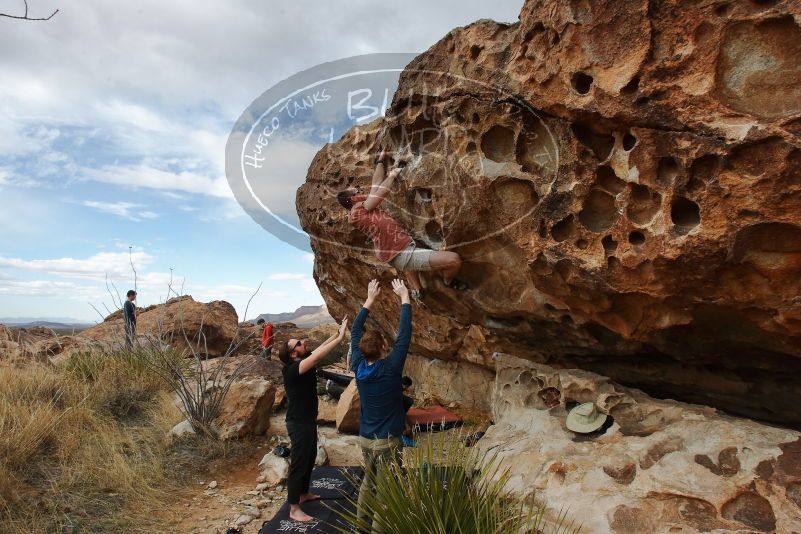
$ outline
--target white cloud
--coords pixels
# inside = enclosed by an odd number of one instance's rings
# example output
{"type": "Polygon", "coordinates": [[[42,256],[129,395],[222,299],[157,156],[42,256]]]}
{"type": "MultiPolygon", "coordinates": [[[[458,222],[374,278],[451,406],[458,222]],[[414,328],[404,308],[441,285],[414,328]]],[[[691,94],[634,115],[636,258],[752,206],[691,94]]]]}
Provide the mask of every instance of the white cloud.
{"type": "Polygon", "coordinates": [[[18,281],[0,280],[0,294],[7,295],[31,296],[60,294],[78,288],[75,283],[44,280],[18,281]]]}
{"type": "Polygon", "coordinates": [[[153,262],[155,258],[147,253],[140,251],[134,251],[129,258],[128,252],[102,252],[85,259],[67,258],[26,260],[15,258],[0,257],[0,267],[7,267],[26,271],[45,272],[55,275],[67,277],[103,280],[107,275],[112,278],[132,278],[131,260],[138,271],[153,262]]]}
{"type": "Polygon", "coordinates": [[[109,122],[128,125],[147,132],[162,132],[167,131],[171,128],[168,122],[162,117],[151,110],[139,105],[115,99],[107,102],[100,102],[95,104],[95,109],[97,113],[109,122]]]}
{"type": "Polygon", "coordinates": [[[242,217],[244,217],[246,214],[242,207],[232,198],[221,201],[213,210],[204,210],[203,213],[198,216],[198,219],[205,222],[213,222],[226,221],[242,217]]]}
{"type": "Polygon", "coordinates": [[[173,200],[184,201],[187,199],[187,196],[182,194],[175,193],[170,191],[162,191],[161,193],[164,197],[169,198],[173,200]]]}
{"type": "MultiPolygon", "coordinates": [[[[217,101],[227,116],[240,111],[265,88],[299,70],[321,62],[361,53],[425,50],[454,27],[485,17],[516,21],[523,0],[489,3],[483,0],[412,0],[401,3],[379,3],[357,0],[324,3],[306,0],[277,4],[267,9],[261,4],[238,0],[223,3],[198,0],[188,10],[186,4],[145,0],[123,4],[94,0],[64,6],[54,0],[37,0],[37,9],[60,7],[58,18],[46,23],[6,25],[0,39],[0,49],[16,51],[0,58],[8,81],[0,89],[0,103],[10,97],[31,109],[50,114],[53,110],[86,118],[86,106],[111,113],[126,109],[131,96],[143,96],[170,106],[189,106],[217,101]],[[269,50],[291,50],[291,54],[269,54],[269,50]]],[[[135,121],[152,126],[152,117],[137,110],[135,121]]]]}
{"type": "Polygon", "coordinates": [[[180,191],[222,198],[233,198],[232,194],[224,175],[213,178],[191,171],[169,171],[143,164],[132,166],[117,165],[103,166],[99,169],[85,168],[79,173],[82,179],[95,181],[117,185],[135,189],[141,188],[180,191]]]}
{"type": "Polygon", "coordinates": [[[222,198],[234,198],[224,176],[213,178],[194,172],[187,171],[173,172],[142,164],[135,166],[111,165],[96,169],[83,169],[81,176],[85,179],[128,187],[134,189],[141,188],[175,190],[222,198]]]}
{"type": "Polygon", "coordinates": [[[153,219],[158,218],[158,214],[151,211],[137,211],[144,206],[138,204],[121,201],[117,202],[87,201],[83,201],[82,205],[95,209],[102,212],[111,214],[134,221],[139,221],[143,219],[153,219]]]}

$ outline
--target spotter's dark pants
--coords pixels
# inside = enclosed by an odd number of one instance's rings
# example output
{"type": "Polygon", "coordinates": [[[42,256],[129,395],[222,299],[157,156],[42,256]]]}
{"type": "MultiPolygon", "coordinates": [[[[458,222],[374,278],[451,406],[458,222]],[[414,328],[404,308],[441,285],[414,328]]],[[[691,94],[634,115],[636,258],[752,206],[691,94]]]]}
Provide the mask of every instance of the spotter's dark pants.
{"type": "Polygon", "coordinates": [[[129,351],[133,350],[134,344],[136,340],[136,323],[131,323],[126,321],[124,326],[125,336],[125,348],[129,351]]]}
{"type": "Polygon", "coordinates": [[[288,501],[290,505],[299,503],[301,495],[309,491],[310,480],[317,453],[317,430],[316,423],[287,421],[286,425],[291,444],[290,466],[287,485],[288,491],[288,501]]]}

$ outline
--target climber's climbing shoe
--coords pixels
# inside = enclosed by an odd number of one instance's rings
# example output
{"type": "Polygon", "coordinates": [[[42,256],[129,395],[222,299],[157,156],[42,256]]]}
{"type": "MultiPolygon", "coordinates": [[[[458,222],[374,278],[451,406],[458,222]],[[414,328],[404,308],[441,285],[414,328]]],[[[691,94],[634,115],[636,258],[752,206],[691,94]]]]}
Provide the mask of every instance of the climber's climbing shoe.
{"type": "Polygon", "coordinates": [[[423,305],[422,300],[423,299],[425,295],[425,291],[422,289],[413,289],[411,290],[410,291],[410,295],[413,300],[419,305],[423,305]]]}
{"type": "Polygon", "coordinates": [[[465,291],[470,288],[469,287],[466,283],[458,279],[453,279],[450,283],[446,284],[449,285],[447,286],[458,291],[465,291]]]}

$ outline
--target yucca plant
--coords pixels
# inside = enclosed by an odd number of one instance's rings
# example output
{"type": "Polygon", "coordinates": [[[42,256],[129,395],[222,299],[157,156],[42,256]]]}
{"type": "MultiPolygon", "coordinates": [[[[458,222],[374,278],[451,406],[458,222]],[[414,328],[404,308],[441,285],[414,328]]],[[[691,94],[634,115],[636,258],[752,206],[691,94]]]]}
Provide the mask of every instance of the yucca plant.
{"type": "MultiPolygon", "coordinates": [[[[393,462],[380,465],[377,478],[380,482],[374,493],[365,496],[364,505],[374,520],[376,529],[387,534],[578,534],[582,528],[569,520],[566,513],[561,513],[553,520],[546,520],[544,504],[536,501],[522,502],[511,497],[505,488],[510,476],[508,470],[501,468],[497,453],[464,446],[459,433],[440,433],[416,435],[421,442],[417,447],[405,450],[403,465],[393,462]]],[[[344,511],[340,508],[334,510],[349,526],[335,526],[340,533],[373,532],[373,526],[358,518],[355,511],[344,511]]],[[[357,504],[355,496],[351,503],[354,509],[357,504]]]]}

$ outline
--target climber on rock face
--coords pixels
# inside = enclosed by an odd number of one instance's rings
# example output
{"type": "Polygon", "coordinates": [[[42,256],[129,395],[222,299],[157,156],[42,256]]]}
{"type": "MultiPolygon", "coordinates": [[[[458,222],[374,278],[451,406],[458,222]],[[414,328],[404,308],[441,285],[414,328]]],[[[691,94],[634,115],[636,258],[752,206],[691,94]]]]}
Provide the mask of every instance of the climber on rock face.
{"type": "Polygon", "coordinates": [[[339,203],[350,212],[348,221],[364,233],[373,241],[375,252],[378,259],[407,274],[413,298],[419,301],[422,297],[422,288],[418,271],[440,271],[444,282],[448,287],[459,290],[467,290],[466,284],[455,278],[461,266],[462,261],[458,253],[450,251],[436,251],[419,247],[405,229],[380,207],[390,190],[396,178],[403,171],[403,161],[399,160],[394,168],[386,173],[387,152],[383,149],[376,161],[376,166],[369,195],[364,195],[360,188],[353,187],[340,191],[337,196],[339,203]]]}

